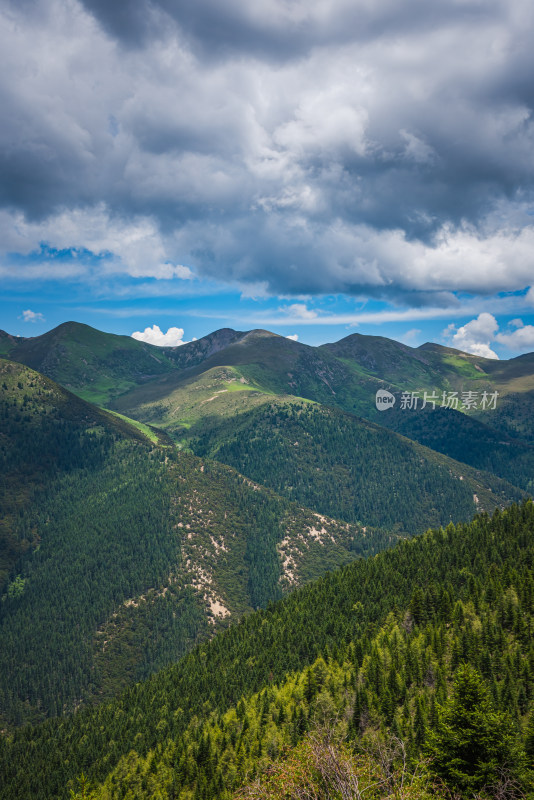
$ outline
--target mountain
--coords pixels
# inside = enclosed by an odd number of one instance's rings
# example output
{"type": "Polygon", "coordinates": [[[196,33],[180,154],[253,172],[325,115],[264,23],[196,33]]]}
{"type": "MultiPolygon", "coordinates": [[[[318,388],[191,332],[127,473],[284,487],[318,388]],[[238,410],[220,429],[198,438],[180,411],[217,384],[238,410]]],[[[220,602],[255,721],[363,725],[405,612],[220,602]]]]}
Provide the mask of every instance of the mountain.
{"type": "MultiPolygon", "coordinates": [[[[181,446],[190,447],[201,427],[232,425],[245,414],[249,420],[262,406],[275,400],[301,397],[369,419],[484,473],[488,472],[528,492],[534,479],[534,387],[534,356],[523,356],[503,363],[433,344],[412,348],[385,338],[352,334],[338,342],[315,348],[260,330],[240,332],[226,328],[177,348],[156,348],[126,337],[116,337],[69,323],[43,336],[19,343],[16,356],[28,360],[31,347],[40,353],[41,361],[51,371],[62,365],[64,383],[67,373],[81,395],[98,397],[109,407],[130,417],[166,430],[181,446]],[[499,398],[496,409],[463,409],[466,413],[438,407],[442,396],[456,392],[459,398],[468,391],[480,399],[484,393],[498,392],[499,398]],[[378,388],[394,392],[398,400],[394,409],[383,413],[376,410],[375,395],[378,388]],[[401,409],[401,393],[418,393],[418,409],[401,409]],[[437,409],[420,409],[425,392],[439,399],[437,409]],[[145,361],[154,362],[159,357],[161,373],[149,375],[145,361]],[[93,377],[87,377],[85,364],[92,364],[93,377]],[[81,350],[94,352],[80,360],[81,350]]],[[[361,522],[375,525],[391,524],[388,517],[378,518],[376,513],[361,522]]],[[[427,525],[445,521],[438,511],[427,517],[427,525]]],[[[479,482],[491,489],[487,476],[478,476],[479,482]]],[[[237,425],[246,440],[246,424],[237,425]]],[[[269,486],[280,485],[274,480],[264,479],[269,486]]],[[[474,488],[472,494],[480,499],[482,493],[474,488]]],[[[402,528],[409,526],[409,517],[405,517],[402,528]]],[[[391,438],[391,447],[397,448],[396,439],[391,438]]],[[[475,508],[472,501],[466,519],[475,508]]],[[[490,508],[492,504],[482,503],[481,507],[490,508]]],[[[322,513],[323,506],[313,506],[322,513]]]]}
{"type": "Polygon", "coordinates": [[[0,354],[37,370],[88,400],[105,405],[115,397],[137,386],[154,380],[176,369],[181,370],[192,368],[246,334],[227,329],[222,329],[199,340],[180,347],[158,347],[130,337],[101,332],[87,325],[75,322],[66,322],[49,332],[37,337],[25,338],[12,336],[0,330],[0,354]]]}
{"type": "Polygon", "coordinates": [[[448,793],[463,797],[480,790],[500,798],[508,785],[528,787],[527,754],[534,753],[530,627],[534,622],[532,560],[533,505],[507,506],[533,487],[534,461],[532,418],[534,359],[528,356],[500,363],[429,344],[414,349],[380,337],[352,336],[317,349],[262,330],[242,332],[225,329],[177,348],[159,348],[69,322],[44,336],[24,340],[1,333],[0,388],[0,786],[7,798],[76,796],[76,777],[88,772],[92,787],[82,782],[81,796],[95,800],[129,797],[229,800],[233,793],[276,799],[276,775],[313,775],[322,746],[331,741],[342,769],[378,776],[385,763],[376,754],[390,752],[390,777],[412,769],[429,753],[434,760],[419,776],[422,800],[443,780],[448,793]],[[451,728],[468,691],[479,728],[471,743],[482,747],[477,763],[460,762],[451,728]],[[478,408],[439,408],[442,397],[486,397],[478,408]],[[394,408],[381,413],[374,402],[378,387],[395,395],[394,408]],[[493,391],[499,399],[494,409],[483,407],[493,391]],[[439,399],[422,408],[424,393],[439,399]]]}
{"type": "MultiPolygon", "coordinates": [[[[433,526],[468,519],[478,510],[492,511],[522,497],[518,489],[488,472],[484,473],[446,457],[375,424],[336,409],[294,399],[270,398],[270,400],[232,417],[204,417],[186,431],[190,445],[198,455],[210,457],[227,464],[261,484],[318,512],[356,523],[393,530],[408,536],[433,526]]],[[[531,464],[532,452],[527,448],[528,460],[531,464]]],[[[522,465],[518,463],[514,474],[518,474],[522,465]]]]}
{"type": "Polygon", "coordinates": [[[177,371],[150,381],[115,398],[113,405],[135,415],[150,408],[155,425],[159,423],[158,411],[180,403],[173,403],[173,395],[183,396],[184,389],[224,368],[255,391],[280,395],[294,395],[339,408],[385,425],[392,425],[391,415],[378,412],[374,399],[378,389],[386,389],[396,394],[399,408],[402,393],[417,392],[421,408],[424,395],[437,397],[438,407],[442,402],[443,394],[458,393],[458,407],[462,410],[462,393],[473,392],[478,400],[478,408],[463,408],[463,416],[473,418],[512,439],[534,442],[534,387],[534,355],[523,356],[503,362],[483,358],[434,344],[413,348],[385,338],[353,334],[339,342],[314,348],[264,331],[252,331],[245,334],[235,332],[235,339],[227,332],[228,344],[200,361],[199,349],[201,341],[179,347],[180,361],[174,355],[177,371]],[[498,393],[496,409],[480,408],[483,392],[498,393]]]}
{"type": "Polygon", "coordinates": [[[70,711],[82,704],[111,696],[122,687],[177,659],[197,642],[247,612],[279,598],[286,591],[329,570],[389,545],[396,536],[328,519],[280,497],[225,466],[176,451],[163,435],[92,406],[33,370],[3,359],[0,363],[0,455],[2,459],[2,517],[1,522],[2,584],[0,588],[0,705],[3,723],[16,724],[70,711]]]}
{"type": "MultiPolygon", "coordinates": [[[[117,407],[134,408],[145,403],[167,403],[166,398],[174,391],[181,389],[184,383],[192,384],[201,376],[220,368],[228,369],[256,390],[272,394],[290,394],[332,404],[336,386],[341,385],[348,375],[347,369],[340,361],[326,353],[322,354],[317,349],[262,330],[255,330],[245,333],[236,334],[237,338],[193,366],[189,366],[122,395],[117,401],[117,407]]],[[[178,348],[180,359],[176,364],[189,363],[189,354],[197,352],[203,339],[178,348]]]]}
{"type": "MultiPolygon", "coordinates": [[[[318,350],[325,350],[339,358],[349,367],[361,373],[362,380],[367,382],[369,391],[384,388],[394,391],[419,393],[420,405],[425,391],[430,395],[435,393],[441,398],[444,393],[458,392],[461,400],[462,392],[475,392],[479,401],[483,392],[498,393],[497,407],[491,410],[478,408],[464,409],[463,417],[470,416],[510,437],[534,442],[534,353],[503,361],[484,358],[433,343],[425,343],[416,349],[385,338],[353,334],[336,343],[324,345],[318,350]]],[[[392,415],[381,415],[380,423],[390,425],[392,415]]],[[[362,410],[362,415],[372,417],[369,403],[366,411],[362,410]]]]}
{"type": "MultiPolygon", "coordinates": [[[[0,352],[43,373],[78,393],[91,393],[91,399],[107,404],[120,397],[131,405],[150,398],[154,403],[184,383],[216,367],[233,367],[261,389],[278,394],[291,394],[333,405],[369,418],[377,417],[373,396],[379,387],[400,391],[497,391],[506,407],[525,398],[531,403],[534,377],[534,353],[505,361],[488,359],[431,343],[414,348],[383,337],[353,334],[335,343],[312,347],[260,329],[246,332],[223,329],[178,347],[156,347],[129,337],[103,333],[85,325],[70,321],[41,336],[23,339],[0,332],[0,352]],[[130,401],[123,398],[131,392],[130,401]]],[[[491,415],[493,419],[507,416],[504,412],[491,415]]]]}
{"type": "Polygon", "coordinates": [[[66,797],[82,770],[95,788],[84,796],[97,800],[109,800],[130,795],[139,798],[229,798],[242,784],[257,785],[258,797],[277,797],[264,781],[277,774],[286,790],[302,746],[328,732],[331,747],[342,737],[356,769],[361,758],[362,777],[386,771],[389,788],[394,777],[411,783],[410,798],[434,797],[441,780],[444,796],[470,797],[476,790],[491,798],[506,796],[506,785],[527,793],[532,784],[526,754],[532,755],[534,723],[531,686],[534,680],[530,631],[534,622],[533,555],[534,506],[531,502],[505,511],[404,541],[372,559],[357,561],[296,591],[266,611],[256,612],[197,648],[174,665],[95,709],[87,708],[68,718],[17,732],[0,748],[0,773],[5,799],[66,797]],[[431,762],[420,758],[433,752],[431,762]]]}
{"type": "Polygon", "coordinates": [[[391,429],[436,451],[478,469],[498,476],[530,493],[534,493],[534,444],[529,437],[522,439],[517,431],[502,430],[498,420],[494,416],[487,425],[482,416],[478,419],[453,409],[436,407],[435,411],[429,408],[415,412],[404,411],[395,408],[385,414],[384,424],[391,429]]]}
{"type": "Polygon", "coordinates": [[[87,403],[44,376],[19,364],[0,358],[0,463],[1,467],[0,496],[0,593],[4,590],[9,572],[19,557],[34,546],[38,538],[38,533],[21,525],[21,519],[35,499],[45,493],[51,480],[74,469],[93,468],[100,463],[105,442],[110,442],[117,438],[147,442],[150,437],[158,439],[157,435],[147,426],[117,416],[87,403]]]}
{"type": "Polygon", "coordinates": [[[42,373],[88,400],[104,404],[111,398],[145,381],[150,380],[172,369],[173,365],[159,348],[136,340],[131,337],[104,333],[86,325],[74,322],[66,322],[49,332],[37,337],[18,339],[3,334],[0,340],[3,344],[3,352],[12,360],[20,362],[42,373]]]}

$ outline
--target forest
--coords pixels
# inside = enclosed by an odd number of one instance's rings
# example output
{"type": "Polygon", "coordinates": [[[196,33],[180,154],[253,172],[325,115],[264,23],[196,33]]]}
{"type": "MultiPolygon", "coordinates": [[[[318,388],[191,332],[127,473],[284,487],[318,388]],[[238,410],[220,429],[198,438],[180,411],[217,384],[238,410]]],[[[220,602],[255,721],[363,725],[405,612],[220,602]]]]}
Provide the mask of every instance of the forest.
{"type": "Polygon", "coordinates": [[[313,512],[253,484],[229,467],[150,442],[128,423],[81,401],[31,369],[4,362],[4,389],[0,404],[1,505],[0,548],[3,570],[0,574],[0,721],[9,727],[71,712],[82,704],[99,702],[172,662],[234,618],[277,599],[299,583],[390,545],[397,537],[383,530],[366,530],[334,520],[322,520],[327,545],[301,533],[314,530],[317,520],[313,512]],[[283,572],[282,557],[291,563],[291,581],[283,572]]]}
{"type": "MultiPolygon", "coordinates": [[[[374,389],[382,365],[378,340],[358,366],[349,351],[361,342],[346,341],[343,358],[297,347],[267,332],[219,332],[177,354],[168,349],[153,375],[143,373],[153,356],[149,345],[128,345],[128,358],[121,360],[122,338],[66,325],[57,339],[16,344],[29,357],[76,384],[78,395],[30,367],[0,359],[0,788],[5,800],[185,800],[397,798],[401,800],[532,799],[534,744],[534,541],[534,507],[530,499],[532,452],[524,406],[513,394],[501,417],[484,421],[442,409],[416,417],[389,416],[389,429],[354,414],[366,400],[362,395],[354,408],[343,399],[343,375],[349,370],[363,393],[374,389]],[[85,401],[84,394],[118,407],[110,410],[85,401]],[[288,381],[307,396],[287,395],[288,381]]],[[[417,357],[402,350],[399,372],[447,381],[466,373],[478,382],[480,369],[438,352],[417,357]]]]}
{"type": "Polygon", "coordinates": [[[347,759],[347,769],[381,771],[380,751],[387,750],[393,781],[403,769],[409,774],[415,797],[438,791],[500,798],[504,784],[514,785],[517,796],[525,796],[532,784],[534,660],[532,632],[534,605],[533,555],[534,505],[530,502],[476,518],[472,522],[429,531],[370,559],[355,562],[295,591],[272,606],[248,616],[143,683],[136,684],[109,703],[33,727],[21,727],[2,740],[0,772],[5,798],[61,798],[80,790],[96,798],[228,798],[238,791],[276,798],[276,770],[298,771],[309,757],[318,736],[332,736],[336,758],[347,759]]]}

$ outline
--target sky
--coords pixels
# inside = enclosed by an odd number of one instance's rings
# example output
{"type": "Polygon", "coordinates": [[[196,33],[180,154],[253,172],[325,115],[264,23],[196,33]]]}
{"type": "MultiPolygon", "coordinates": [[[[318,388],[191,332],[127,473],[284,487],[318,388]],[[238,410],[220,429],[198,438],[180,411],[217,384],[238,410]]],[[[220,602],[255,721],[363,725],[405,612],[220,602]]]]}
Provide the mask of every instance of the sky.
{"type": "Polygon", "coordinates": [[[0,0],[0,327],[15,335],[36,336],[70,319],[160,344],[179,344],[221,328],[265,328],[310,344],[334,341],[355,332],[392,337],[415,347],[429,340],[492,358],[509,358],[534,349],[534,3],[523,0],[254,0],[0,0]]]}

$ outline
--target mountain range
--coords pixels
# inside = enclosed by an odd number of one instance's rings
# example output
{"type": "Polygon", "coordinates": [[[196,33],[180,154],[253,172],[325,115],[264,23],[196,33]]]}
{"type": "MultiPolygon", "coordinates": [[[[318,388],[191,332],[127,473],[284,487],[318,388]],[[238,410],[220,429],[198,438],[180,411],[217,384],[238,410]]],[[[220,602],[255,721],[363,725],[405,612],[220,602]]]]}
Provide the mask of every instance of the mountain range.
{"type": "MultiPolygon", "coordinates": [[[[534,486],[534,353],[500,362],[429,343],[415,349],[386,338],[353,334],[336,343],[313,347],[261,330],[242,332],[224,329],[178,347],[159,347],[70,321],[39,337],[21,338],[0,331],[0,703],[0,772],[14,797],[61,797],[86,767],[100,783],[98,798],[124,797],[113,788],[132,773],[155,774],[160,797],[229,798],[242,780],[259,769],[270,739],[237,732],[249,752],[231,781],[184,766],[180,794],[168,794],[169,764],[191,750],[233,734],[221,716],[212,728],[208,708],[230,714],[246,687],[251,729],[277,713],[279,746],[300,746],[294,720],[303,710],[280,699],[309,678],[289,676],[326,657],[320,684],[331,684],[330,701],[353,716],[358,691],[347,704],[333,684],[341,680],[357,688],[368,674],[344,666],[348,644],[365,631],[334,626],[326,636],[311,607],[344,576],[390,562],[384,550],[406,554],[406,541],[434,527],[437,532],[428,541],[444,571],[431,568],[436,594],[468,609],[443,648],[442,682],[451,689],[459,659],[452,653],[475,626],[490,625],[496,600],[491,592],[479,609],[476,597],[487,591],[481,564],[494,564],[487,535],[476,565],[475,543],[462,568],[475,578],[467,593],[442,564],[451,537],[477,537],[478,527],[462,528],[475,515],[502,514],[510,504],[523,502],[534,486]],[[143,692],[160,694],[175,667],[199,675],[195,660],[215,653],[236,673],[235,691],[217,689],[212,664],[195,695],[203,708],[193,737],[188,715],[169,718],[158,698],[154,708],[165,734],[153,733],[143,692]],[[298,646],[298,659],[282,655],[289,622],[274,622],[294,596],[310,620],[309,635],[298,646]],[[268,625],[271,667],[254,656],[254,626],[268,625]],[[108,720],[120,710],[141,738],[137,743],[108,720]],[[44,765],[47,735],[65,764],[44,765]],[[395,401],[383,412],[375,401],[379,389],[395,401]],[[239,677],[246,661],[255,676],[250,684],[239,677]],[[78,735],[91,741],[91,757],[82,754],[78,735]],[[266,706],[264,687],[281,680],[266,706]],[[41,788],[27,770],[48,774],[41,788]],[[326,642],[338,652],[331,663],[325,655],[326,642]],[[479,622],[464,628],[474,612],[479,622]],[[133,767],[128,747],[137,753],[133,767]]],[[[385,714],[379,689],[365,707],[378,725],[393,725],[416,753],[421,744],[402,716],[418,711],[423,726],[432,727],[431,693],[392,694],[394,710],[385,714]]],[[[375,600],[364,652],[385,647],[375,628],[392,612],[400,626],[404,613],[423,625],[407,587],[428,586],[429,577],[410,577],[403,561],[403,585],[375,600]]],[[[530,712],[530,684],[517,664],[513,669],[517,724],[522,731],[530,712]]],[[[530,532],[530,511],[509,512],[507,558],[527,558],[509,528],[530,532]]],[[[508,674],[503,664],[494,666],[494,701],[500,708],[508,674]]],[[[524,595],[526,576],[517,583],[507,572],[500,585],[524,595]]],[[[352,607],[367,616],[365,596],[351,590],[352,607]]],[[[450,617],[425,616],[437,635],[450,617]]],[[[509,653],[522,652],[520,631],[509,653]]],[[[224,746],[213,763],[231,758],[224,746]]],[[[173,716],[186,702],[172,699],[173,716]]],[[[390,618],[386,638],[398,636],[390,618]]],[[[359,720],[351,735],[370,727],[359,720]]],[[[157,796],[136,788],[132,797],[157,796]]],[[[466,658],[485,675],[482,661],[466,658]]]]}

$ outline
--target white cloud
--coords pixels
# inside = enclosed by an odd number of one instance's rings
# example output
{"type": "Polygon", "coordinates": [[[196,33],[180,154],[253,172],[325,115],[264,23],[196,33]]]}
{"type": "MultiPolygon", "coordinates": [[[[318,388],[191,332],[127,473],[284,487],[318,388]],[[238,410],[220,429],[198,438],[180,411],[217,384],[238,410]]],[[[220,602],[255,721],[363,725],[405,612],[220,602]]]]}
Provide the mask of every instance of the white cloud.
{"type": "Polygon", "coordinates": [[[512,332],[497,333],[496,340],[511,350],[522,351],[528,352],[534,350],[534,325],[523,325],[512,332]]]}
{"type": "Polygon", "coordinates": [[[534,351],[534,326],[524,324],[520,318],[516,318],[510,321],[506,330],[500,331],[496,318],[488,312],[479,313],[477,318],[456,329],[452,322],[443,333],[446,339],[450,341],[454,347],[463,351],[488,358],[498,358],[497,354],[492,350],[491,345],[495,342],[504,346],[511,351],[520,352],[534,351]]]}
{"type": "Polygon", "coordinates": [[[497,359],[500,357],[491,349],[490,344],[494,339],[499,327],[497,321],[493,315],[483,311],[477,318],[470,321],[456,330],[455,325],[450,325],[444,335],[451,336],[452,345],[459,350],[483,357],[493,359],[497,359]]]}
{"type": "Polygon", "coordinates": [[[22,315],[18,318],[26,322],[34,323],[37,322],[44,322],[45,318],[41,312],[35,312],[29,309],[22,311],[22,315]]]}
{"type": "Polygon", "coordinates": [[[312,309],[308,309],[305,304],[299,304],[297,303],[289,305],[289,306],[280,310],[285,311],[290,317],[295,318],[301,320],[309,320],[316,319],[318,315],[317,312],[312,309]]]}
{"type": "Polygon", "coordinates": [[[163,333],[159,326],[154,324],[152,327],[147,327],[143,332],[137,331],[131,334],[134,339],[159,346],[178,346],[184,344],[183,338],[184,334],[184,329],[176,327],[170,327],[166,333],[163,333]]]}
{"type": "MultiPolygon", "coordinates": [[[[27,221],[20,212],[0,211],[0,232],[3,248],[8,252],[16,252],[29,256],[38,252],[42,243],[53,249],[72,252],[71,259],[67,260],[64,255],[59,263],[49,261],[43,256],[40,260],[29,259],[26,265],[19,265],[15,273],[22,278],[25,274],[33,280],[36,269],[42,278],[57,278],[59,269],[64,276],[80,276],[94,274],[101,276],[124,274],[138,278],[149,277],[163,280],[177,279],[190,281],[194,276],[190,268],[172,260],[169,255],[169,246],[154,220],[144,216],[116,219],[102,202],[90,208],[63,210],[57,215],[41,221],[27,221]]],[[[6,267],[7,273],[14,277],[14,267],[6,267]]],[[[4,271],[0,265],[0,275],[4,271]]]]}
{"type": "Polygon", "coordinates": [[[298,341],[299,336],[297,335],[299,334],[294,334],[286,336],[286,338],[291,340],[294,341],[298,341]]]}
{"type": "Polygon", "coordinates": [[[418,337],[422,333],[421,329],[414,328],[407,331],[399,337],[399,341],[409,345],[413,346],[418,337]]]}

